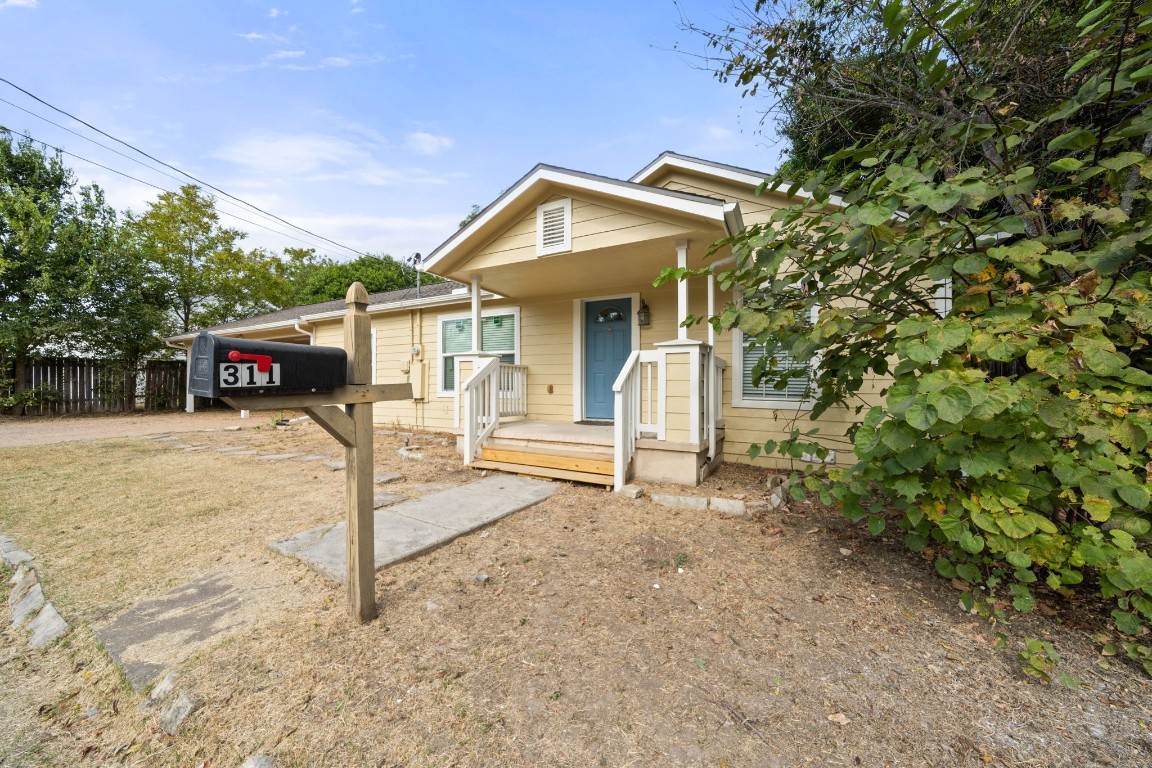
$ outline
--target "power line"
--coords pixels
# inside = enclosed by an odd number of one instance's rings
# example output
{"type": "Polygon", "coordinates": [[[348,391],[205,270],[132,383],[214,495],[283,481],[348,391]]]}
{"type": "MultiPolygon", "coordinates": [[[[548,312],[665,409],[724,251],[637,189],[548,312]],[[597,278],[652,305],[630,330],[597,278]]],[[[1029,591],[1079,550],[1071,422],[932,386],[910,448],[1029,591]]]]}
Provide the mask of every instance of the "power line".
{"type": "MultiPolygon", "coordinates": [[[[0,123],[0,131],[5,131],[20,136],[66,155],[119,175],[162,192],[172,193],[173,191],[144,180],[55,146],[36,138],[30,134],[12,129],[0,123]]],[[[310,246],[315,246],[315,243],[304,240],[293,234],[274,229],[264,224],[252,221],[227,211],[219,211],[221,215],[229,216],[240,221],[310,246]]]]}
{"type": "MultiPolygon", "coordinates": [[[[147,169],[180,183],[184,183],[181,178],[157,168],[139,159],[93,139],[6,99],[0,98],[0,103],[6,104],[40,120],[80,138],[100,148],[113,153],[147,169]]],[[[253,223],[253,225],[295,240],[313,247],[325,247],[318,242],[310,242],[267,226],[253,223]]],[[[247,223],[252,223],[240,216],[221,209],[220,214],[231,216],[247,223]]],[[[97,165],[94,161],[86,160],[65,150],[53,148],[89,163],[97,165]]],[[[239,207],[236,203],[226,200],[219,200],[222,205],[239,207]]],[[[28,135],[27,137],[46,146],[51,146],[28,135]]],[[[120,172],[110,168],[105,168],[116,173],[120,172]]],[[[132,179],[143,183],[148,184],[138,179],[132,179]]],[[[266,220],[273,217],[265,216],[266,220]]],[[[162,191],[172,191],[163,188],[162,191]]],[[[158,189],[162,188],[150,185],[158,189]]]]}
{"type": "Polygon", "coordinates": [[[0,77],[0,81],[21,92],[45,106],[78,122],[105,137],[122,145],[147,158],[188,178],[197,183],[265,215],[273,218],[288,226],[360,256],[365,255],[355,249],[308,230],[231,194],[188,173],[177,167],[159,159],[127,142],[116,137],[98,128],[84,120],[48,102],[5,78],[0,77]]]}

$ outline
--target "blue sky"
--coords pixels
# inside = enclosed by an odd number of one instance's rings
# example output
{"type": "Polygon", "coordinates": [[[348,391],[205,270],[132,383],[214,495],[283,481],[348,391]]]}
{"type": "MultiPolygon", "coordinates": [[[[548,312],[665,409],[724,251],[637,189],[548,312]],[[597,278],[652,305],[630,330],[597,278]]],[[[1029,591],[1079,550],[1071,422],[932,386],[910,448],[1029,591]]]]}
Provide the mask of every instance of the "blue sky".
{"type": "MultiPolygon", "coordinates": [[[[438,246],[474,204],[485,205],[539,161],[626,179],[666,149],[765,171],[774,170],[779,154],[771,136],[760,135],[757,106],[673,49],[703,53],[702,40],[680,29],[681,13],[702,27],[717,28],[732,11],[728,0],[630,0],[489,2],[356,0],[258,2],[251,0],[144,1],[0,0],[1,75],[43,99],[244,200],[359,251],[386,252],[400,258],[438,246]]],[[[0,124],[170,190],[180,183],[27,114],[19,106],[114,147],[110,142],[0,82],[0,115],[0,124]]],[[[158,191],[66,156],[82,182],[99,182],[116,208],[140,211],[158,191]]],[[[223,221],[250,233],[245,245],[271,248],[309,244],[227,217],[223,221]]],[[[268,224],[251,212],[221,203],[220,211],[268,224]]],[[[325,244],[319,250],[338,259],[353,255],[325,244]]]]}

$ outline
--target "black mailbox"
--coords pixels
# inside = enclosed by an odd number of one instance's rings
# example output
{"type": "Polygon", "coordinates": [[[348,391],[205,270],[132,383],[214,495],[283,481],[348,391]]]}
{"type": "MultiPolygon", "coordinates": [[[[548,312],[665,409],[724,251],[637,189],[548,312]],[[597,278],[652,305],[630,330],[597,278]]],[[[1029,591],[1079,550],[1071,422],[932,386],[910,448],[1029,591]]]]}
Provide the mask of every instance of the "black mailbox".
{"type": "Polygon", "coordinates": [[[259,341],[215,336],[202,331],[194,340],[192,346],[188,393],[205,397],[246,397],[330,392],[347,383],[347,353],[341,349],[297,344],[259,341]]]}

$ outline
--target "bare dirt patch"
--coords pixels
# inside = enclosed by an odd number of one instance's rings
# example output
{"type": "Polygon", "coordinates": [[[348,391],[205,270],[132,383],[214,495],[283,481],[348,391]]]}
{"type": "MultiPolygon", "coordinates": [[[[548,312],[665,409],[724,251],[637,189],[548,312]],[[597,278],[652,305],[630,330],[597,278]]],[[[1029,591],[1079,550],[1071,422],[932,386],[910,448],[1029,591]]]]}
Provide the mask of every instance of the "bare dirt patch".
{"type": "MultiPolygon", "coordinates": [[[[264,751],[285,766],[845,765],[1137,766],[1152,763],[1150,687],[1138,671],[1099,657],[1087,631],[1053,617],[1020,617],[1009,630],[1015,646],[1027,635],[1052,641],[1081,685],[1077,690],[1035,684],[1021,675],[1015,653],[993,649],[996,628],[959,611],[956,591],[892,541],[871,539],[828,508],[799,503],[759,520],[671,510],[579,485],[424,557],[386,569],[376,577],[381,620],[357,627],[346,618],[343,589],[265,548],[273,538],[340,518],[344,476],[315,462],[259,462],[215,450],[241,444],[266,452],[340,453],[315,425],[276,431],[266,419],[261,429],[196,435],[205,450],[185,451],[143,439],[0,451],[0,529],[37,554],[47,593],[78,630],[49,652],[29,652],[10,629],[0,660],[0,715],[16,734],[15,747],[0,746],[0,765],[237,765],[248,755],[264,751]],[[164,737],[94,641],[90,628],[136,601],[213,570],[267,584],[270,597],[261,618],[180,665],[182,683],[208,702],[178,737],[164,737]]],[[[475,477],[436,436],[377,435],[377,470],[405,474],[386,489],[410,496],[475,477]],[[424,461],[401,461],[395,453],[406,441],[427,445],[424,461]]],[[[760,496],[763,471],[728,465],[699,494],[760,496]]]]}
{"type": "Polygon", "coordinates": [[[220,429],[226,426],[252,427],[256,422],[252,419],[241,419],[237,413],[230,411],[211,410],[197,413],[149,413],[56,417],[22,417],[0,416],[0,449],[119,437],[132,437],[170,432],[176,433],[220,429]]]}

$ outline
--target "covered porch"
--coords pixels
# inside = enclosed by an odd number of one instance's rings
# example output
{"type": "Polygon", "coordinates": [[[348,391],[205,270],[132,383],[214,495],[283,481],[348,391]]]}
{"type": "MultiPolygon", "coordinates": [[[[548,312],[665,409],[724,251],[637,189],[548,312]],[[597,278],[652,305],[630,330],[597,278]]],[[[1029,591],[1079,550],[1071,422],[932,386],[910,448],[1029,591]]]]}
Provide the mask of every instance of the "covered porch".
{"type": "Polygon", "coordinates": [[[455,332],[471,334],[469,350],[450,353],[454,381],[453,420],[465,465],[598,484],[617,489],[634,479],[697,485],[722,460],[724,435],[723,408],[725,360],[716,354],[714,332],[708,323],[688,328],[687,317],[714,313],[720,300],[712,273],[654,288],[653,281],[667,266],[696,269],[725,262],[705,259],[709,244],[740,227],[738,207],[721,200],[544,168],[532,173],[429,257],[428,269],[470,286],[471,312],[455,332]],[[499,311],[511,312],[520,338],[513,357],[505,347],[486,352],[484,335],[499,311]]]}

